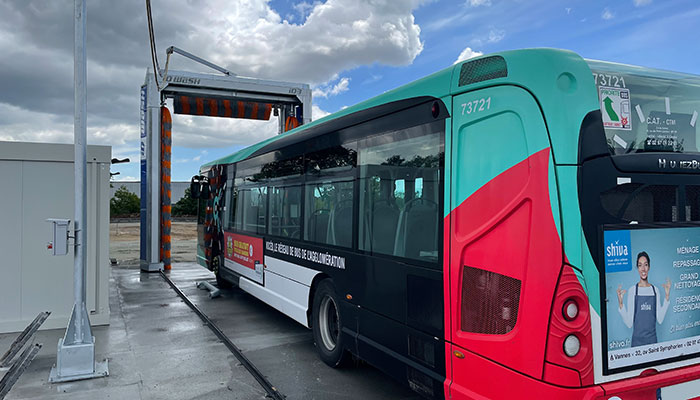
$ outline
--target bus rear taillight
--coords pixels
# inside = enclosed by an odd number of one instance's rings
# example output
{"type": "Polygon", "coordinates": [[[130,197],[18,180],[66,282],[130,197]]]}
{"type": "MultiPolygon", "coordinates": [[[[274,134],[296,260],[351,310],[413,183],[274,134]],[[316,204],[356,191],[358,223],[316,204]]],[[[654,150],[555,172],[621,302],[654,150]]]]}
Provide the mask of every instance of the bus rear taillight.
{"type": "Polygon", "coordinates": [[[567,300],[563,308],[563,314],[564,318],[568,321],[573,321],[578,315],[578,305],[575,299],[570,299],[568,300],[567,300]]]}
{"type": "Polygon", "coordinates": [[[576,335],[572,334],[568,335],[564,341],[564,347],[563,345],[564,352],[567,356],[571,357],[575,357],[579,353],[580,349],[580,341],[576,335]]]}
{"type": "Polygon", "coordinates": [[[587,297],[571,266],[565,264],[561,272],[555,293],[553,306],[549,324],[544,372],[544,380],[561,386],[576,387],[594,384],[593,370],[591,324],[587,297]]]}

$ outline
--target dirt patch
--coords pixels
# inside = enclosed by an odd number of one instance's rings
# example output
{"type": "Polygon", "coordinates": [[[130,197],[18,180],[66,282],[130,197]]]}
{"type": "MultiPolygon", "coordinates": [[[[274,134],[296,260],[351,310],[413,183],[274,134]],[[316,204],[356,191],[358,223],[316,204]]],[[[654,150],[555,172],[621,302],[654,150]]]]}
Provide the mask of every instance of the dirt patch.
{"type": "MultiPolygon", "coordinates": [[[[110,224],[110,258],[116,258],[120,265],[128,266],[133,265],[138,265],[140,256],[140,224],[137,222],[115,222],[110,224]]],[[[197,231],[197,226],[196,222],[173,222],[171,231],[172,239],[171,258],[173,262],[196,262],[197,231]]]]}

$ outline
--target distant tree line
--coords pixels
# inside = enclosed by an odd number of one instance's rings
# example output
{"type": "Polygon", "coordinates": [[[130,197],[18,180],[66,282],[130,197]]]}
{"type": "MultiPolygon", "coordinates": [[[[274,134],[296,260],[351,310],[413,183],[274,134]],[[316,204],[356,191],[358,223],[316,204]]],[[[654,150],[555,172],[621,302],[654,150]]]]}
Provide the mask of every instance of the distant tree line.
{"type": "MultiPolygon", "coordinates": [[[[132,216],[140,213],[140,201],[139,197],[122,186],[117,189],[113,197],[110,201],[110,217],[121,217],[132,216]]],[[[196,216],[197,212],[197,200],[191,198],[190,189],[186,188],[184,196],[179,201],[172,205],[171,212],[173,216],[196,216]]]]}
{"type": "Polygon", "coordinates": [[[173,216],[197,216],[197,200],[192,198],[191,199],[191,195],[190,188],[186,188],[184,195],[179,201],[172,205],[171,212],[173,216]]]}
{"type": "Polygon", "coordinates": [[[140,211],[140,200],[138,196],[128,190],[124,186],[120,186],[116,191],[112,199],[110,199],[110,216],[113,217],[128,216],[134,214],[138,214],[140,211]]]}

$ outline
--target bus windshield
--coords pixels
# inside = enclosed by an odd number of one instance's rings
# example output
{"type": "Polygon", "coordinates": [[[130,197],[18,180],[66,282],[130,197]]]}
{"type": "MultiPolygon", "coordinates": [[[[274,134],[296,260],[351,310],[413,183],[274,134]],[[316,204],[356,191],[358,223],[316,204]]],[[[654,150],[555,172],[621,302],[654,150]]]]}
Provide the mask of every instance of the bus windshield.
{"type": "Polygon", "coordinates": [[[612,155],[642,152],[661,152],[698,153],[700,145],[697,127],[698,112],[700,114],[700,76],[664,71],[607,62],[587,60],[593,74],[597,89],[608,148],[612,155]]]}

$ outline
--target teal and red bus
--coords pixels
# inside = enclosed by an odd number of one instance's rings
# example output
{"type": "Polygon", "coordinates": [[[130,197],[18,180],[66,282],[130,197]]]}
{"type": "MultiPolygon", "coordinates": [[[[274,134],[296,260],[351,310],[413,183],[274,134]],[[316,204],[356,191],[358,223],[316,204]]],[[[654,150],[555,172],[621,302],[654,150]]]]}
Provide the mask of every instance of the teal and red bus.
{"type": "Polygon", "coordinates": [[[700,78],[696,76],[584,59],[566,50],[532,49],[494,54],[467,60],[422,79],[202,166],[199,173],[206,183],[200,203],[198,262],[215,272],[220,285],[234,284],[312,330],[320,358],[331,367],[340,366],[350,354],[371,363],[427,398],[685,399],[700,395],[700,141],[697,126],[700,109],[700,78]]]}

